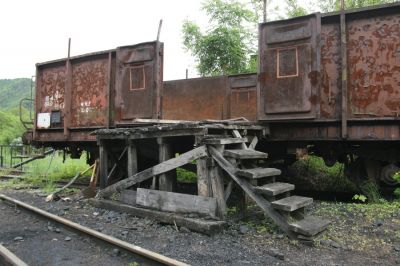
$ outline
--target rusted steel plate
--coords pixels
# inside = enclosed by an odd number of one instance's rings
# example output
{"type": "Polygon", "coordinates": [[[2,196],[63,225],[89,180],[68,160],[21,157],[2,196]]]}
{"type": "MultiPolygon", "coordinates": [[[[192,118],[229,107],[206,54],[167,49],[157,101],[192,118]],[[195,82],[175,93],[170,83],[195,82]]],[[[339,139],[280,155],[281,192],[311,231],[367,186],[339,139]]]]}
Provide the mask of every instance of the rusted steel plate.
{"type": "Polygon", "coordinates": [[[249,74],[247,75],[229,76],[230,94],[229,118],[243,117],[251,121],[257,121],[257,74],[249,74]]]}
{"type": "Polygon", "coordinates": [[[351,114],[354,117],[369,117],[398,116],[400,113],[400,13],[395,14],[385,15],[352,20],[348,22],[348,43],[349,91],[351,114]]]}
{"type": "Polygon", "coordinates": [[[160,73],[162,61],[162,46],[155,42],[117,48],[116,96],[116,108],[122,119],[147,118],[158,118],[159,108],[159,100],[162,83],[162,73],[160,73]]]}
{"type": "Polygon", "coordinates": [[[39,142],[63,142],[67,147],[69,143],[78,142],[95,142],[97,137],[89,134],[95,129],[86,129],[88,130],[76,131],[71,131],[69,141],[67,142],[64,137],[63,131],[47,130],[37,130],[36,132],[36,136],[34,140],[34,141],[39,142]]]}
{"type": "Polygon", "coordinates": [[[341,82],[340,75],[341,67],[340,44],[340,23],[331,23],[327,24],[323,24],[321,28],[321,84],[319,96],[320,104],[320,118],[336,119],[340,118],[341,108],[340,110],[341,102],[340,92],[341,82]]]}
{"type": "Polygon", "coordinates": [[[65,83],[66,79],[66,72],[65,65],[55,65],[57,66],[42,68],[38,69],[37,86],[36,92],[37,94],[38,100],[36,108],[36,113],[45,113],[50,112],[56,110],[63,110],[64,108],[65,83]]]}
{"type": "Polygon", "coordinates": [[[320,14],[314,14],[308,16],[282,21],[273,22],[261,24],[260,29],[259,43],[260,51],[260,74],[259,78],[260,94],[259,118],[263,120],[289,119],[304,118],[315,118],[315,106],[317,102],[316,92],[319,86],[318,80],[320,69],[320,44],[319,40],[320,32],[320,14]]]}
{"type": "Polygon", "coordinates": [[[162,109],[163,107],[162,118],[165,119],[188,120],[221,119],[227,118],[227,113],[228,103],[227,99],[228,87],[228,80],[226,76],[220,76],[222,77],[205,78],[191,79],[170,81],[164,82],[162,102],[162,109]]]}
{"type": "Polygon", "coordinates": [[[108,91],[108,57],[97,59],[90,59],[86,61],[78,62],[72,62],[72,80],[71,123],[71,127],[103,126],[106,126],[107,116],[107,107],[108,103],[107,99],[108,91]]]}
{"type": "MultiPolygon", "coordinates": [[[[297,124],[289,123],[274,123],[270,125],[270,140],[302,141],[304,140],[308,141],[329,140],[341,140],[341,130],[339,122],[335,123],[295,123],[297,124]]],[[[400,139],[400,127],[393,122],[382,125],[373,124],[369,121],[365,121],[361,122],[349,122],[348,127],[348,141],[371,141],[375,140],[395,141],[400,139]]]]}

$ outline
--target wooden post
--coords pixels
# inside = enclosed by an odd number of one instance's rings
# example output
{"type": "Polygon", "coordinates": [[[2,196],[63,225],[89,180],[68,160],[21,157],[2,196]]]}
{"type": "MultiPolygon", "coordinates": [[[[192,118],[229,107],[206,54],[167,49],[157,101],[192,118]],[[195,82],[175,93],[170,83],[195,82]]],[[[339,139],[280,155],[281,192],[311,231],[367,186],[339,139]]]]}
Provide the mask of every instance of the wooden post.
{"type": "Polygon", "coordinates": [[[212,197],[211,181],[209,173],[207,166],[207,158],[201,158],[199,159],[198,159],[196,164],[197,168],[197,179],[198,195],[201,196],[208,197],[212,197]]]}
{"type": "Polygon", "coordinates": [[[210,179],[211,179],[211,184],[213,197],[216,198],[217,202],[217,215],[220,219],[225,220],[226,218],[226,204],[225,199],[224,184],[223,179],[222,172],[212,158],[209,158],[209,160],[207,160],[210,179]]]}
{"type": "Polygon", "coordinates": [[[102,141],[100,142],[99,153],[99,170],[100,184],[100,188],[104,188],[107,186],[108,168],[108,155],[106,147],[104,142],[102,141]]]}
{"type": "Polygon", "coordinates": [[[129,141],[128,145],[127,168],[128,177],[132,176],[138,172],[137,157],[137,151],[135,143],[132,142],[134,141],[129,141]]]}
{"type": "MultiPolygon", "coordinates": [[[[169,172],[165,173],[164,173],[159,176],[159,190],[172,192],[176,183],[176,173],[175,169],[169,172]]],[[[173,151],[171,146],[170,144],[166,142],[166,140],[162,138],[158,138],[157,141],[159,145],[159,161],[160,163],[170,159],[174,157],[173,151]]]]}

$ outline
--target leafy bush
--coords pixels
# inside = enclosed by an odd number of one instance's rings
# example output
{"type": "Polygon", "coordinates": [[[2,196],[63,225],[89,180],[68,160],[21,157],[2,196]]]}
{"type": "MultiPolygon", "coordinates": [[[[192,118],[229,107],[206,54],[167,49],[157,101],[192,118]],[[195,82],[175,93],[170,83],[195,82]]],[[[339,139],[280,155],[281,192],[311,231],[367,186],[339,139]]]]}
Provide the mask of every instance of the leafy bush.
{"type": "MultiPolygon", "coordinates": [[[[399,187],[395,189],[394,193],[396,197],[400,199],[400,187],[399,187]]],[[[394,176],[393,178],[399,182],[400,182],[400,172],[397,172],[394,176]]]]}

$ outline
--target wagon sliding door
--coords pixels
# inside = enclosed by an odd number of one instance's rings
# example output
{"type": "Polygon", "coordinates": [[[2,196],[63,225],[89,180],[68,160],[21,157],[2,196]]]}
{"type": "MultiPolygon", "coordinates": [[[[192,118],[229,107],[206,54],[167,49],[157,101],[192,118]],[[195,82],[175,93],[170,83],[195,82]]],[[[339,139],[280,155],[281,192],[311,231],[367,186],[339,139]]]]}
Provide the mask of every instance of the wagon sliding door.
{"type": "Polygon", "coordinates": [[[260,25],[260,40],[259,38],[260,60],[259,86],[260,92],[259,119],[264,120],[305,119],[315,118],[316,114],[315,109],[317,88],[320,69],[320,13],[289,20],[266,23],[260,25]]]}
{"type": "Polygon", "coordinates": [[[121,47],[117,48],[116,56],[117,60],[116,89],[116,104],[117,108],[120,112],[119,117],[123,120],[139,118],[160,118],[160,94],[162,83],[162,43],[155,42],[137,45],[121,47]]]}

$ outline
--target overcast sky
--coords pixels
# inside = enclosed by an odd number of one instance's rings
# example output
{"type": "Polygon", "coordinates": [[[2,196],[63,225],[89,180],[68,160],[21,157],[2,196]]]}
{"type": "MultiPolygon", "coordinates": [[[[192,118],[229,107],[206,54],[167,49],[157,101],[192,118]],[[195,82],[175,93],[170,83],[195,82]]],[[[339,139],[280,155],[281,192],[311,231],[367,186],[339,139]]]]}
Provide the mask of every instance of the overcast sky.
{"type": "Polygon", "coordinates": [[[207,27],[207,19],[201,9],[201,0],[0,0],[0,79],[6,78],[29,77],[35,74],[35,63],[66,57],[67,53],[68,37],[72,37],[71,56],[115,48],[119,46],[151,41],[156,39],[159,20],[163,18],[163,22],[160,40],[164,42],[164,80],[185,78],[185,69],[189,67],[189,77],[195,76],[194,61],[190,54],[185,53],[183,48],[181,30],[183,20],[187,18],[195,21],[204,27],[207,27]]]}

